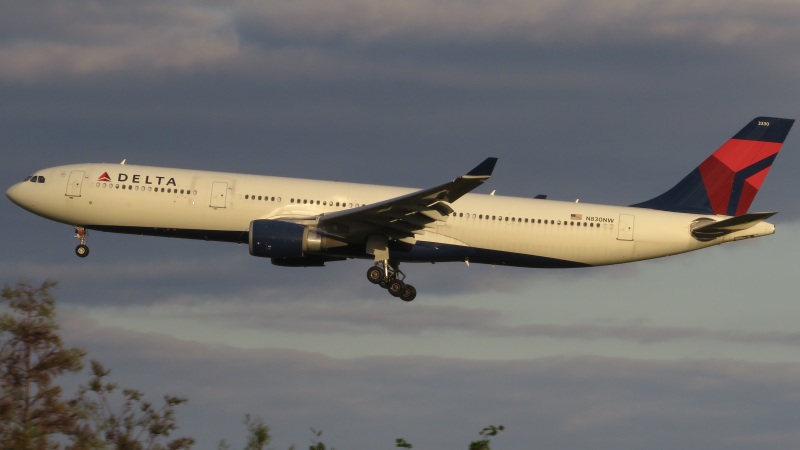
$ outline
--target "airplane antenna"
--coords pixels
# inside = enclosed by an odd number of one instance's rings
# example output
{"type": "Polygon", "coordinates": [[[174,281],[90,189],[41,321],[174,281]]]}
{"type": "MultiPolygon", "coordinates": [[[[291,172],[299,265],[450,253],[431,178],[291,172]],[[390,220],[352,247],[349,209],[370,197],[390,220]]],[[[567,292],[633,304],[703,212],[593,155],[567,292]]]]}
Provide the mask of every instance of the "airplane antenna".
{"type": "Polygon", "coordinates": [[[494,190],[488,195],[493,196],[494,196],[496,191],[497,190],[494,190]]]}
{"type": "Polygon", "coordinates": [[[125,165],[126,161],[126,159],[123,159],[120,164],[123,165],[125,165]]]}
{"type": "Polygon", "coordinates": [[[579,198],[575,200],[575,203],[579,203],[580,199],[579,198]]]}

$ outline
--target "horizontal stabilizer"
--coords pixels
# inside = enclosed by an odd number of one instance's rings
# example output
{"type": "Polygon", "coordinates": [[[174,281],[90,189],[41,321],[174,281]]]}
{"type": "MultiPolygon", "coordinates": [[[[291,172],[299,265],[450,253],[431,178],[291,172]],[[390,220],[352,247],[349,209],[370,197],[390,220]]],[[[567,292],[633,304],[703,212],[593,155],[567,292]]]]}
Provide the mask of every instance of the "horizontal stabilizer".
{"type": "Polygon", "coordinates": [[[735,232],[748,229],[778,213],[776,212],[766,212],[762,213],[749,213],[715,222],[707,219],[710,222],[701,222],[691,229],[692,236],[701,241],[706,241],[735,232]]]}

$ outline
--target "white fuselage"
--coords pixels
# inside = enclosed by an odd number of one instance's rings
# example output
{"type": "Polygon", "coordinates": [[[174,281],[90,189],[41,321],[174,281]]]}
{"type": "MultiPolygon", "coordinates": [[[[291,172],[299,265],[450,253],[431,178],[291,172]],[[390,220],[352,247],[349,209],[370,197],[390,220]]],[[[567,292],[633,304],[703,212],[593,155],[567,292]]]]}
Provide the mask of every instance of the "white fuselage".
{"type": "MultiPolygon", "coordinates": [[[[78,164],[45,169],[35,173],[35,182],[21,182],[8,189],[7,196],[20,206],[43,217],[70,225],[105,231],[238,242],[247,242],[249,222],[258,219],[289,219],[308,218],[378,202],[415,191],[409,188],[118,164],[78,164]]],[[[705,217],[719,220],[727,217],[676,213],[633,207],[601,205],[488,195],[468,194],[452,203],[453,213],[415,236],[417,244],[437,248],[469,250],[400,255],[398,260],[428,262],[463,260],[474,262],[532,267],[564,267],[608,265],[677,254],[735,240],[772,234],[775,226],[766,222],[703,243],[691,236],[690,227],[695,220],[705,217]]],[[[355,254],[351,252],[340,256],[372,258],[368,253],[355,254]]]]}

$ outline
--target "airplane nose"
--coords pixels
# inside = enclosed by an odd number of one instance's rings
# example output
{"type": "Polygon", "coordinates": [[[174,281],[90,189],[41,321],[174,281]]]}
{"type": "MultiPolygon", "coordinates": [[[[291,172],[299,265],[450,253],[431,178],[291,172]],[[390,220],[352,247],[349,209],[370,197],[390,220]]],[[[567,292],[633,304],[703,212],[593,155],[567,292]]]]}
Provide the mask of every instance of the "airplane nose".
{"type": "Polygon", "coordinates": [[[6,196],[14,203],[22,207],[21,203],[20,192],[20,187],[21,183],[17,183],[6,190],[6,196]]]}

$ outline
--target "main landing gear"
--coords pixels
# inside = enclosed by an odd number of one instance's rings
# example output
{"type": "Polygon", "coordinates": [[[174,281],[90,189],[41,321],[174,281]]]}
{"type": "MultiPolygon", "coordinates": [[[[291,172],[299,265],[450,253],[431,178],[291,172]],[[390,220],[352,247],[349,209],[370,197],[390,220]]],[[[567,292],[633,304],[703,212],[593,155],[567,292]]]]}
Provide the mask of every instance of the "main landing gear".
{"type": "Polygon", "coordinates": [[[89,248],[86,244],[88,240],[87,235],[85,228],[81,227],[75,227],[75,238],[79,239],[80,243],[75,249],[75,252],[78,257],[85,258],[89,253],[89,248]]]}
{"type": "Polygon", "coordinates": [[[376,284],[385,289],[393,296],[407,302],[413,301],[416,296],[416,289],[409,284],[404,283],[405,274],[399,270],[399,263],[395,261],[386,260],[376,262],[376,264],[367,271],[367,278],[371,283],[376,284]]]}

